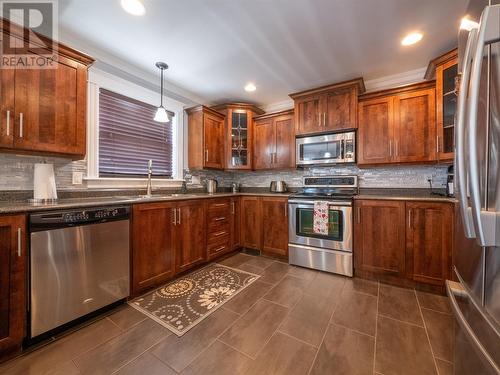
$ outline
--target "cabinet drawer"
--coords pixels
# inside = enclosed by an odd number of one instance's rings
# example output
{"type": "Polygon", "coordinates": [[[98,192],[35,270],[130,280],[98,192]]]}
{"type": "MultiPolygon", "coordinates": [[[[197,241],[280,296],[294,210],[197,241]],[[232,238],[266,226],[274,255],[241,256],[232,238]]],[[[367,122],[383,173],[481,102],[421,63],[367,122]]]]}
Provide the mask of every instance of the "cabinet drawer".
{"type": "Polygon", "coordinates": [[[228,216],[231,211],[230,207],[231,209],[230,199],[216,199],[218,200],[213,200],[208,203],[208,213],[209,217],[213,217],[219,215],[223,213],[227,213],[228,216]]]}
{"type": "Polygon", "coordinates": [[[208,234],[224,230],[229,230],[230,228],[230,217],[225,215],[221,216],[211,219],[208,220],[208,234]]]}
{"type": "Polygon", "coordinates": [[[211,244],[208,245],[208,254],[210,259],[228,252],[232,250],[231,249],[229,237],[226,237],[226,239],[222,241],[211,244]]]}
{"type": "Polygon", "coordinates": [[[229,241],[230,237],[230,233],[229,228],[218,231],[208,233],[208,237],[207,240],[209,244],[218,243],[225,241],[229,241]]]}

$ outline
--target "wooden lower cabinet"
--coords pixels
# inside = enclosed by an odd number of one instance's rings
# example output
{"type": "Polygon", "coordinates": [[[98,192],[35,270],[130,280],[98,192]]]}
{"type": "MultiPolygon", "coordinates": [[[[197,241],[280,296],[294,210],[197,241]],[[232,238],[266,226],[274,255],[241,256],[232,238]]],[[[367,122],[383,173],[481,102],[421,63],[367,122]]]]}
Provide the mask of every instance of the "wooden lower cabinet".
{"type": "Polygon", "coordinates": [[[236,250],[241,247],[241,223],[240,219],[241,215],[241,202],[240,198],[231,198],[231,244],[232,250],[236,250]]]}
{"type": "Polygon", "coordinates": [[[383,200],[355,200],[354,247],[355,273],[358,276],[368,276],[409,286],[413,285],[422,284],[444,288],[446,279],[451,278],[452,251],[454,224],[453,204],[440,202],[383,200]]]}
{"type": "Polygon", "coordinates": [[[175,231],[176,269],[176,273],[183,272],[207,260],[206,245],[206,229],[205,206],[200,201],[194,200],[182,202],[177,204],[176,226],[175,231]]]}
{"type": "Polygon", "coordinates": [[[287,198],[279,197],[267,197],[245,196],[241,198],[241,241],[242,247],[259,250],[264,254],[273,256],[284,257],[288,257],[288,223],[287,198]]]}
{"type": "Polygon", "coordinates": [[[451,204],[447,204],[426,202],[409,202],[406,204],[407,226],[406,234],[407,252],[407,268],[409,271],[409,275],[414,281],[437,285],[444,285],[446,280],[451,278],[451,259],[453,239],[453,208],[451,204]]]}
{"type": "Polygon", "coordinates": [[[155,286],[160,285],[174,276],[175,272],[175,234],[174,236],[177,202],[164,203],[139,204],[133,206],[132,227],[132,279],[131,284],[132,294],[135,295],[139,292],[155,286]]]}
{"type": "Polygon", "coordinates": [[[25,335],[26,309],[25,301],[26,299],[26,267],[27,258],[26,251],[26,219],[24,215],[16,216],[0,216],[0,361],[4,360],[21,350],[22,341],[25,335]]]}
{"type": "Polygon", "coordinates": [[[261,201],[262,225],[262,252],[265,254],[282,257],[288,257],[288,206],[286,198],[263,197],[261,201]]]}

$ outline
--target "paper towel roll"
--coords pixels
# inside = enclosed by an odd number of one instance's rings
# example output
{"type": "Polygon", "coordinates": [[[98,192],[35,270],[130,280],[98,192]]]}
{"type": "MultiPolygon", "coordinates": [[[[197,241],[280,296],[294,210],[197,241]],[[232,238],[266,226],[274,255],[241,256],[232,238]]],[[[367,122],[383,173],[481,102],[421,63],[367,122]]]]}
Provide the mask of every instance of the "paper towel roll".
{"type": "Polygon", "coordinates": [[[34,199],[38,200],[57,199],[57,193],[54,173],[53,164],[46,164],[38,163],[34,165],[34,199]]]}

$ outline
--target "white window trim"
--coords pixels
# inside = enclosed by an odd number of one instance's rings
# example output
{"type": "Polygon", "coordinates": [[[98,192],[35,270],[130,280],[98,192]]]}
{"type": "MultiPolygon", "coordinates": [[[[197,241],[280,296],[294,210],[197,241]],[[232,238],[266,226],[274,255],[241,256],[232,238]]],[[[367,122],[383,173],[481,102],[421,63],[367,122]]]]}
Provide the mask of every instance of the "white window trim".
{"type": "MultiPolygon", "coordinates": [[[[92,68],[89,72],[87,102],[87,175],[84,179],[88,188],[142,188],[146,186],[147,178],[111,178],[99,177],[99,90],[103,88],[152,105],[158,105],[159,99],[158,93],[97,69],[92,68]]],[[[152,178],[153,187],[181,187],[183,180],[184,134],[183,130],[184,116],[183,103],[164,96],[163,100],[165,108],[175,113],[173,121],[173,178],[152,178]]]]}

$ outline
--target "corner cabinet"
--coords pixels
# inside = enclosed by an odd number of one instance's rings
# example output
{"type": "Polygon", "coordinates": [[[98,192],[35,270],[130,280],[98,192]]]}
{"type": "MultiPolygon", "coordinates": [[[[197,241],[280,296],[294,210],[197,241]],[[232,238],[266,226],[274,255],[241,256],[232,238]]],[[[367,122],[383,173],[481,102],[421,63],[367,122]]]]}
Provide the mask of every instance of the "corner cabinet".
{"type": "Polygon", "coordinates": [[[225,115],[225,169],[232,170],[248,170],[252,169],[253,151],[254,139],[253,141],[254,116],[263,114],[265,112],[254,105],[243,103],[227,103],[213,107],[211,108],[225,115]]]}
{"type": "Polygon", "coordinates": [[[364,83],[362,78],[358,78],[353,80],[343,82],[295,93],[290,95],[295,104],[295,121],[296,135],[305,135],[339,131],[357,128],[357,115],[358,95],[365,91],[364,83]]]}
{"type": "Polygon", "coordinates": [[[434,82],[425,82],[363,95],[359,99],[358,145],[358,165],[368,165],[398,163],[425,163],[437,161],[436,136],[435,93],[434,82]]]}
{"type": "MultiPolygon", "coordinates": [[[[58,43],[56,59],[52,60],[53,68],[39,69],[24,69],[17,67],[10,69],[0,69],[0,150],[32,154],[44,154],[68,156],[74,158],[83,158],[86,152],[86,133],[87,69],[93,63],[94,59],[58,43]]],[[[11,23],[8,33],[4,28],[9,24],[3,20],[1,36],[5,38],[11,38],[18,47],[16,53],[39,56],[35,49],[24,49],[23,29],[11,23]]]]}
{"type": "Polygon", "coordinates": [[[27,260],[26,245],[26,219],[24,215],[18,216],[0,216],[0,361],[14,355],[21,350],[22,341],[25,336],[26,308],[26,265],[27,260]]]}
{"type": "Polygon", "coordinates": [[[451,277],[453,236],[454,230],[454,209],[452,203],[444,202],[389,200],[364,199],[355,201],[354,245],[355,275],[365,277],[374,278],[407,286],[424,285],[440,288],[444,292],[445,281],[451,277]]]}
{"type": "Polygon", "coordinates": [[[224,126],[225,116],[214,110],[204,106],[198,106],[186,110],[188,117],[188,165],[190,169],[216,169],[223,170],[225,166],[225,157],[224,126]]]}
{"type": "Polygon", "coordinates": [[[272,114],[268,114],[256,117],[254,125],[254,160],[253,165],[255,170],[280,169],[295,168],[295,139],[294,116],[293,109],[272,114]]]}

